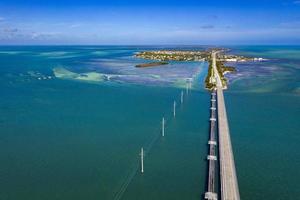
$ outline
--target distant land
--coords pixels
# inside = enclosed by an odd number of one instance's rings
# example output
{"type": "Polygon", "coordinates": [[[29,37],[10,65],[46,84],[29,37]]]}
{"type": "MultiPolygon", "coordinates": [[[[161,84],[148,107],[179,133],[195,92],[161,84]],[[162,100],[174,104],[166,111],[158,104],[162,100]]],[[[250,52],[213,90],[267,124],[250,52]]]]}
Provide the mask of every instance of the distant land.
{"type": "Polygon", "coordinates": [[[212,50],[216,50],[220,51],[220,54],[218,58],[220,61],[229,62],[240,62],[259,61],[263,61],[267,59],[259,58],[255,58],[238,55],[233,55],[227,54],[225,53],[229,50],[227,49],[207,49],[209,50],[198,51],[200,50],[195,51],[191,50],[192,51],[180,50],[167,50],[149,51],[145,51],[139,52],[135,54],[136,57],[145,59],[163,61],[209,61],[209,60],[211,56],[211,52],[212,50]]]}
{"type": "Polygon", "coordinates": [[[167,60],[168,61],[207,61],[209,64],[207,76],[205,80],[205,88],[209,90],[213,90],[216,86],[214,81],[214,75],[212,67],[212,56],[211,58],[212,51],[218,51],[217,61],[216,62],[216,66],[222,82],[222,84],[226,89],[228,81],[225,77],[225,73],[233,73],[237,71],[235,67],[229,66],[225,66],[225,63],[229,62],[247,62],[264,61],[268,59],[260,58],[248,57],[240,55],[225,54],[230,50],[223,48],[217,48],[219,49],[213,48],[215,49],[209,49],[200,51],[198,50],[192,51],[194,50],[166,50],[148,51],[144,51],[136,53],[135,57],[141,58],[149,60],[155,60],[159,62],[143,63],[135,66],[139,68],[148,67],[156,67],[168,64],[167,60]]]}
{"type": "Polygon", "coordinates": [[[158,66],[170,64],[167,62],[152,62],[150,63],[145,63],[136,65],[135,67],[140,68],[149,67],[153,67],[158,66]]]}

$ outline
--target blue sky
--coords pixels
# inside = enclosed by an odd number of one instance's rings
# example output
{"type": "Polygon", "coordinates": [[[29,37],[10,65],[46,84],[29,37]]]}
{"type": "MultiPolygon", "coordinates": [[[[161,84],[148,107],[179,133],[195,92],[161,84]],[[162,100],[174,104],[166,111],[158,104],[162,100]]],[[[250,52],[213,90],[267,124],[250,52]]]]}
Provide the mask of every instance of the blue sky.
{"type": "Polygon", "coordinates": [[[217,0],[213,1],[209,0],[175,0],[171,1],[157,0],[140,1],[134,0],[121,1],[81,0],[0,0],[0,44],[4,45],[9,44],[96,44],[110,45],[130,44],[134,45],[145,44],[260,44],[300,44],[300,0],[229,0],[225,1],[217,0]]]}

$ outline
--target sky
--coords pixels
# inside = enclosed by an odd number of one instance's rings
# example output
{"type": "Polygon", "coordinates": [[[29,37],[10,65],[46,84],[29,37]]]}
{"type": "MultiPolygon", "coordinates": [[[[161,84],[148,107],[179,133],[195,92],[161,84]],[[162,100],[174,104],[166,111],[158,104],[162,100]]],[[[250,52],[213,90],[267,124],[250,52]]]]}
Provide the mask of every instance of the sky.
{"type": "Polygon", "coordinates": [[[300,44],[300,0],[213,0],[170,0],[128,0],[124,1],[118,0],[103,1],[97,0],[0,0],[0,45],[74,45],[78,44],[97,45],[164,45],[168,44],[183,45],[205,45],[274,44],[300,44]]]}

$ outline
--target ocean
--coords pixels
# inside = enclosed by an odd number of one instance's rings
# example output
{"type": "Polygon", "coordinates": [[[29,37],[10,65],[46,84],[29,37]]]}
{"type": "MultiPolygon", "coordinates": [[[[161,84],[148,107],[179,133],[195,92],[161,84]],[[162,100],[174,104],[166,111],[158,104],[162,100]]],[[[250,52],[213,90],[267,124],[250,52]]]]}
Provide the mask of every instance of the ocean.
{"type": "MultiPolygon", "coordinates": [[[[204,89],[204,81],[207,71],[207,62],[171,62],[167,66],[152,68],[135,68],[134,65],[147,62],[133,56],[137,51],[164,49],[204,49],[201,46],[0,46],[0,164],[0,200],[10,200],[99,199],[103,200],[128,199],[146,200],[159,199],[202,199],[206,187],[208,139],[209,133],[209,92],[204,89]],[[140,174],[139,161],[141,148],[145,148],[144,173],[140,174]],[[164,116],[166,120],[165,136],[161,138],[161,121],[164,116]],[[173,117],[173,104],[176,100],[176,117],[173,117]],[[192,89],[186,90],[188,81],[192,81],[192,89]],[[184,101],[180,103],[180,96],[183,91],[184,101]]],[[[237,74],[226,74],[230,82],[228,90],[224,93],[226,102],[240,192],[242,199],[293,199],[300,195],[298,180],[300,176],[299,118],[300,108],[300,46],[230,46],[231,51],[236,54],[267,58],[267,61],[250,63],[227,63],[237,68],[237,74]]]]}

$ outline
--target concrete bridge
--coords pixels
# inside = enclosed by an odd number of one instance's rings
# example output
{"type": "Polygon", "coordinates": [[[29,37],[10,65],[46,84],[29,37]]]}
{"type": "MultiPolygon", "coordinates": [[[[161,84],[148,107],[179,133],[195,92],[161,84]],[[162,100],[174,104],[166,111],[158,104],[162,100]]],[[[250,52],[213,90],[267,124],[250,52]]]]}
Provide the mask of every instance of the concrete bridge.
{"type": "Polygon", "coordinates": [[[221,194],[221,200],[239,200],[240,198],[238,183],[236,173],[234,158],[232,148],[230,135],[228,122],[227,118],[225,102],[223,92],[224,85],[222,85],[222,82],[216,66],[216,58],[217,52],[212,52],[212,65],[214,73],[216,79],[217,101],[218,125],[219,149],[220,176],[221,194]]]}
{"type": "Polygon", "coordinates": [[[217,144],[216,137],[217,126],[216,117],[216,92],[211,93],[211,106],[210,111],[211,109],[210,126],[210,135],[208,143],[209,147],[209,153],[207,157],[208,163],[208,174],[207,187],[207,191],[205,194],[205,199],[212,200],[217,200],[216,181],[216,172],[217,162],[216,149],[217,144]]]}

